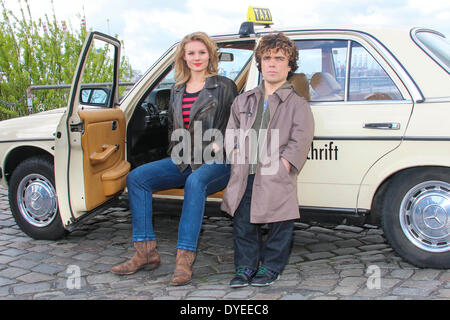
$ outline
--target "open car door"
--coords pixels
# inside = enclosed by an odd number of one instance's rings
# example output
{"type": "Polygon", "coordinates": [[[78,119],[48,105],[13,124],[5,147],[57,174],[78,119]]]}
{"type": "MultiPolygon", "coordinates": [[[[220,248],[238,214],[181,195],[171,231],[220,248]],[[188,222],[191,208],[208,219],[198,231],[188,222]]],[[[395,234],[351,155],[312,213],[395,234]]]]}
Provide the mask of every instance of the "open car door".
{"type": "Polygon", "coordinates": [[[104,205],[116,195],[123,191],[126,185],[126,176],[130,169],[130,165],[125,159],[125,147],[126,122],[123,111],[118,107],[118,93],[120,54],[120,42],[116,39],[104,34],[96,32],[90,32],[87,37],[82,50],[74,76],[69,98],[68,107],[57,128],[55,147],[55,180],[61,217],[65,228],[70,230],[72,225],[87,214],[104,205]],[[92,99],[93,81],[95,75],[95,80],[101,79],[102,85],[107,87],[99,91],[105,96],[101,99],[92,99]]]}

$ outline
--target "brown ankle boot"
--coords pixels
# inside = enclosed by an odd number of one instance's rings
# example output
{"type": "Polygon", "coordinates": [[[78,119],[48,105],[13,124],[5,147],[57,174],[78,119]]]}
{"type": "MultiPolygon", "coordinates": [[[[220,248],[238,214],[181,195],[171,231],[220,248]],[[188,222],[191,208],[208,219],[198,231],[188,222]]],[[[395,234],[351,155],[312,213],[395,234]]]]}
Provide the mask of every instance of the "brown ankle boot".
{"type": "Polygon", "coordinates": [[[176,265],[175,270],[171,282],[171,284],[175,286],[185,285],[191,282],[193,270],[193,264],[195,259],[196,253],[192,251],[181,249],[177,249],[176,265]]]}
{"type": "Polygon", "coordinates": [[[136,250],[136,252],[132,258],[128,261],[124,263],[117,266],[114,266],[111,270],[112,273],[120,275],[128,275],[134,273],[143,267],[147,265],[150,270],[154,269],[158,267],[160,263],[160,257],[158,252],[156,248],[156,241],[142,241],[140,242],[134,242],[134,246],[136,250]]]}

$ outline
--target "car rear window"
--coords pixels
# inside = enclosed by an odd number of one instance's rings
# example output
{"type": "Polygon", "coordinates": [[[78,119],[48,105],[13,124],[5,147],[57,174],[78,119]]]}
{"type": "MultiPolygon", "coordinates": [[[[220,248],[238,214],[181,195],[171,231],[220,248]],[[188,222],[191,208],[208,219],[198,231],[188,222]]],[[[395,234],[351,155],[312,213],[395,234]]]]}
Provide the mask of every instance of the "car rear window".
{"type": "Polygon", "coordinates": [[[450,42],[443,35],[436,33],[428,31],[417,31],[414,38],[415,42],[429,55],[440,65],[450,74],[450,42]]]}

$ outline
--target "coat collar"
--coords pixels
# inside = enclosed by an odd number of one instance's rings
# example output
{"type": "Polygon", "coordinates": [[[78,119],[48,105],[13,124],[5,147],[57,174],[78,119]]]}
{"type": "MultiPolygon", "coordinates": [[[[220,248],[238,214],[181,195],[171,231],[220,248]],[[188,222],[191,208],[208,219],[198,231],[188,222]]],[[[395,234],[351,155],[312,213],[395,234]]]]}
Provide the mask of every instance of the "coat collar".
{"type": "MultiPolygon", "coordinates": [[[[295,92],[294,88],[291,83],[290,84],[287,80],[285,83],[274,92],[274,94],[278,96],[281,101],[284,102],[288,97],[291,93],[293,91],[295,92]]],[[[263,96],[265,92],[264,84],[263,80],[260,85],[254,89],[249,92],[249,94],[253,94],[257,93],[263,96]]]]}
{"type": "MultiPolygon", "coordinates": [[[[281,87],[276,90],[274,94],[272,94],[269,99],[273,102],[269,102],[270,119],[274,119],[273,118],[279,105],[285,101],[289,97],[292,92],[296,92],[293,87],[290,83],[286,81],[281,87]]],[[[249,99],[252,95],[256,101],[254,105],[249,106],[250,108],[257,108],[260,99],[264,97],[264,81],[259,86],[242,94],[245,96],[245,99],[249,99]]],[[[252,112],[253,116],[248,124],[251,128],[256,117],[256,114],[253,109],[252,112]]]]}
{"type": "MultiPolygon", "coordinates": [[[[213,89],[218,87],[218,77],[216,74],[215,76],[211,76],[206,78],[205,80],[205,84],[204,88],[209,89],[213,89]]],[[[180,92],[180,91],[184,92],[186,85],[186,83],[182,83],[182,84],[175,86],[175,88],[174,88],[176,92],[180,92]]]]}

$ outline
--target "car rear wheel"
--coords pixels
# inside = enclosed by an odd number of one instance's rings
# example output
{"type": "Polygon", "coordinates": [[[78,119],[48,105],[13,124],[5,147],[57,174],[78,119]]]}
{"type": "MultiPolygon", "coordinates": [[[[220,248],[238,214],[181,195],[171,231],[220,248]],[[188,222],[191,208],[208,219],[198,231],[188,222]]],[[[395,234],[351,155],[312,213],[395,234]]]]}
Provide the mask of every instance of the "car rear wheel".
{"type": "Polygon", "coordinates": [[[411,169],[400,173],[393,177],[384,197],[381,208],[382,218],[382,225],[386,238],[396,252],[406,260],[419,267],[441,268],[445,269],[450,268],[450,170],[445,168],[428,168],[426,169],[411,169]]]}
{"type": "Polygon", "coordinates": [[[9,186],[9,200],[12,213],[17,224],[21,230],[34,239],[49,240],[54,240],[62,238],[66,233],[61,221],[59,211],[54,179],[54,168],[50,157],[34,157],[26,160],[19,164],[12,174],[9,186]]]}

